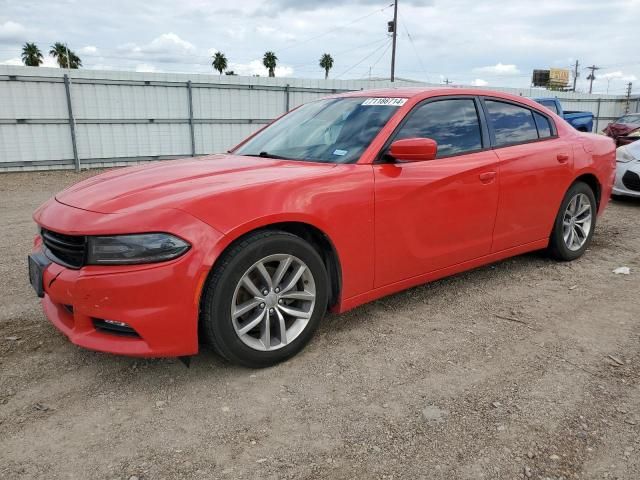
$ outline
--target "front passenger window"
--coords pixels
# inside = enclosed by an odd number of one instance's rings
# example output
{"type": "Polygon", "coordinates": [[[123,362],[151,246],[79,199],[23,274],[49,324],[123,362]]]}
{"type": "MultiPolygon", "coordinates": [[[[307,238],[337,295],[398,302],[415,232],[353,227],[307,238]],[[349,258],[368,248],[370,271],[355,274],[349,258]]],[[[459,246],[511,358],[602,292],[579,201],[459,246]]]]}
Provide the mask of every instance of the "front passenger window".
{"type": "Polygon", "coordinates": [[[433,101],[420,106],[410,113],[409,117],[396,136],[396,140],[408,138],[430,138],[436,141],[438,145],[437,158],[444,157],[482,149],[482,143],[481,130],[474,99],[451,99],[433,101]]]}

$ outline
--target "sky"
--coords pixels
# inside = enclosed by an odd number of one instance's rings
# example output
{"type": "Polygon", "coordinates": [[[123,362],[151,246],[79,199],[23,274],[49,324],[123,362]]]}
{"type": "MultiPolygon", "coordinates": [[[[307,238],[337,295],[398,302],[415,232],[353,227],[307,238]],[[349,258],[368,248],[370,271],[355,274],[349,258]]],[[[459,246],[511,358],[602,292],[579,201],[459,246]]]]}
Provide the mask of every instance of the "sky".
{"type": "MultiPolygon", "coordinates": [[[[82,58],[83,68],[117,70],[212,73],[211,55],[219,50],[227,56],[230,70],[242,75],[267,75],[261,60],[265,50],[274,51],[278,58],[277,77],[323,78],[324,72],[318,65],[322,53],[330,53],[335,61],[329,78],[389,78],[391,51],[387,23],[393,16],[392,0],[246,0],[224,1],[186,0],[155,0],[151,2],[116,0],[56,0],[0,0],[0,64],[20,64],[21,46],[26,42],[35,42],[45,54],[45,66],[57,66],[47,53],[54,42],[61,41],[82,58]]],[[[593,92],[617,94],[625,93],[628,82],[633,82],[633,93],[640,93],[640,0],[558,0],[552,1],[398,0],[399,12],[396,77],[439,83],[449,79],[453,84],[528,87],[533,68],[572,68],[576,60],[580,61],[578,90],[588,91],[588,65],[599,66],[593,92]]]]}

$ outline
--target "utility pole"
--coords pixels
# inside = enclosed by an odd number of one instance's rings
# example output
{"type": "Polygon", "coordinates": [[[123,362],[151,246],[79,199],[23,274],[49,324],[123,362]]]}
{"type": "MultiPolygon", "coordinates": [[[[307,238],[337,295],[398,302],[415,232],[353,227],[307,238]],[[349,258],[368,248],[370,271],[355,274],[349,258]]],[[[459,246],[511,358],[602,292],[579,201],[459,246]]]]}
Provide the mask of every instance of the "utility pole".
{"type": "Polygon", "coordinates": [[[576,90],[576,84],[579,74],[578,67],[579,69],[579,64],[578,60],[576,60],[575,65],[573,80],[573,87],[572,89],[574,93],[576,90]]]}
{"type": "Polygon", "coordinates": [[[626,100],[625,110],[625,114],[629,113],[630,107],[630,100],[632,88],[632,82],[629,82],[627,85],[626,100]]]}
{"type": "Polygon", "coordinates": [[[594,76],[595,71],[600,69],[601,68],[594,65],[591,66],[587,67],[587,69],[591,70],[591,73],[587,76],[587,80],[591,81],[590,82],[589,90],[589,94],[593,93],[592,92],[592,88],[593,82],[595,79],[595,74],[594,76]]]}
{"type": "Polygon", "coordinates": [[[392,24],[393,25],[389,24],[389,30],[392,31],[392,47],[391,68],[390,81],[394,83],[395,77],[395,65],[396,49],[397,27],[398,0],[394,0],[394,16],[392,24]]]}

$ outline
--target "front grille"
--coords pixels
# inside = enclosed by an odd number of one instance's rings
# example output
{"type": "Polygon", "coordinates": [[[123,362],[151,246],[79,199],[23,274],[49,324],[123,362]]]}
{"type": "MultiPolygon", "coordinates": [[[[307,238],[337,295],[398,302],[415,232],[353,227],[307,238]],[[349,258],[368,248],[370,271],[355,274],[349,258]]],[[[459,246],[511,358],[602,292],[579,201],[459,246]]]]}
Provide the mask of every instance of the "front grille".
{"type": "Polygon", "coordinates": [[[640,176],[636,173],[628,170],[623,176],[622,179],[624,186],[630,190],[636,191],[640,191],[640,176]]]}
{"type": "Polygon", "coordinates": [[[81,268],[84,264],[85,260],[86,240],[86,236],[78,236],[66,235],[42,228],[41,234],[44,245],[46,248],[45,252],[50,259],[55,262],[68,267],[76,269],[81,268]]]}
{"type": "Polygon", "coordinates": [[[125,336],[131,337],[140,338],[140,335],[131,327],[127,325],[120,322],[106,321],[106,320],[94,318],[93,323],[95,329],[100,332],[114,335],[125,336]]]}

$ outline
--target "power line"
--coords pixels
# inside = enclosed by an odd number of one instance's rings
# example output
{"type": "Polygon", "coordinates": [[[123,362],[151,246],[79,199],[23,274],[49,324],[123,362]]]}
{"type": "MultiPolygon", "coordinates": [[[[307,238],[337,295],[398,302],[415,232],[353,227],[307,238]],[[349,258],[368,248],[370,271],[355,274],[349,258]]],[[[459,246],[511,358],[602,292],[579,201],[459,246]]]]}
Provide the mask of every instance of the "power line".
{"type": "Polygon", "coordinates": [[[367,18],[371,16],[384,11],[394,5],[390,4],[385,7],[378,9],[367,14],[357,18],[349,22],[325,31],[322,33],[297,42],[293,45],[286,47],[280,48],[279,51],[284,51],[289,49],[294,48],[327,35],[336,31],[344,28],[367,18]]]}
{"type": "Polygon", "coordinates": [[[420,66],[425,73],[427,82],[429,76],[426,71],[426,69],[419,54],[412,37],[408,30],[407,26],[406,28],[406,23],[403,23],[403,27],[407,36],[409,39],[412,46],[412,48],[420,65],[420,66]]]}
{"type": "Polygon", "coordinates": [[[333,78],[337,79],[344,75],[355,68],[356,67],[377,53],[383,47],[378,47],[371,52],[359,61],[350,67],[339,75],[333,78]]]}
{"type": "Polygon", "coordinates": [[[371,69],[375,68],[380,61],[385,55],[389,49],[390,45],[391,44],[387,44],[387,46],[383,52],[380,56],[370,67],[370,69],[371,69]]]}

